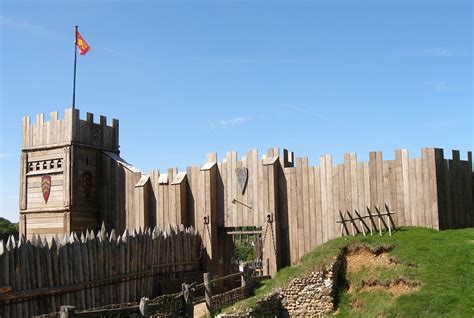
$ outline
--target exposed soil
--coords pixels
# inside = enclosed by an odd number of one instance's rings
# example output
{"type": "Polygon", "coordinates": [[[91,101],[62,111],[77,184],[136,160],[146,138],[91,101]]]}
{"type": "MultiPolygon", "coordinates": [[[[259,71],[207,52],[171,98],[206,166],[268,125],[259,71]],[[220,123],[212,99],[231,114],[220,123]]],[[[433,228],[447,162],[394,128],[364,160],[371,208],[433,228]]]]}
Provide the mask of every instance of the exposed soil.
{"type": "MultiPolygon", "coordinates": [[[[365,269],[365,270],[378,267],[389,267],[394,266],[399,263],[388,255],[388,252],[392,247],[379,247],[371,249],[361,246],[356,246],[354,247],[349,247],[346,251],[347,273],[354,273],[365,269]]],[[[414,282],[409,281],[402,278],[399,278],[394,281],[382,282],[378,280],[362,281],[362,286],[356,290],[368,291],[383,290],[397,296],[411,292],[419,288],[419,284],[414,282]]],[[[355,299],[352,305],[353,309],[364,306],[360,300],[355,299]]],[[[347,285],[349,294],[355,291],[352,283],[349,281],[347,285]]],[[[416,264],[402,264],[403,266],[416,267],[416,264]]]]}
{"type": "Polygon", "coordinates": [[[385,284],[376,280],[370,282],[362,281],[363,285],[361,290],[366,291],[380,290],[384,290],[390,293],[395,296],[398,296],[404,294],[409,293],[419,288],[419,284],[404,280],[405,279],[399,279],[394,282],[386,283],[385,284]]]}
{"type": "Polygon", "coordinates": [[[383,252],[376,254],[369,250],[364,248],[360,248],[356,250],[351,251],[346,254],[347,268],[347,272],[351,273],[355,273],[363,268],[376,267],[386,267],[394,264],[394,263],[387,252],[383,252]]]}

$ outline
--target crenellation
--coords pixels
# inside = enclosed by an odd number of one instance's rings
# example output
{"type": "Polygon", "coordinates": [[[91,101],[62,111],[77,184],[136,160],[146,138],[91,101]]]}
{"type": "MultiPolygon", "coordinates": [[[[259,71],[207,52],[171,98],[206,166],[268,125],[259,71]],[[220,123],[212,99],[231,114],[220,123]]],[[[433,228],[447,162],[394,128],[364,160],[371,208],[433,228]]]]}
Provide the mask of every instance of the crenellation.
{"type": "Polygon", "coordinates": [[[118,151],[119,145],[119,120],[113,119],[111,125],[107,125],[107,117],[100,115],[100,123],[94,123],[94,114],[87,112],[85,120],[80,119],[80,109],[65,109],[63,119],[58,119],[58,111],[51,112],[49,121],[45,121],[44,114],[36,114],[36,122],[32,123],[29,116],[24,116],[22,120],[23,129],[22,144],[22,149],[28,149],[49,146],[55,146],[67,143],[76,142],[89,145],[118,151]]]}
{"type": "Polygon", "coordinates": [[[458,150],[452,150],[452,160],[460,161],[460,151],[458,150]]]}
{"type": "Polygon", "coordinates": [[[44,115],[42,112],[41,114],[37,114],[36,117],[36,124],[43,125],[44,123],[44,115]]]}
{"type": "Polygon", "coordinates": [[[100,125],[105,126],[107,126],[107,117],[102,115],[100,115],[100,125]]]}
{"type": "Polygon", "coordinates": [[[93,113],[87,112],[86,115],[86,120],[89,124],[93,124],[94,122],[94,117],[93,113]]]}

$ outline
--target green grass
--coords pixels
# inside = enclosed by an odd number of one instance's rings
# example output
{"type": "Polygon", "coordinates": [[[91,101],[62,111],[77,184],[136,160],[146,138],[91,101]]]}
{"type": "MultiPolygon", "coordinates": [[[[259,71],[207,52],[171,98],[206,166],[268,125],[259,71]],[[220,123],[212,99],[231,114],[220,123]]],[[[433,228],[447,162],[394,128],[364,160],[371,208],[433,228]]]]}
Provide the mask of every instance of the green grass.
{"type": "Polygon", "coordinates": [[[300,264],[296,266],[285,268],[278,272],[275,278],[264,282],[255,292],[256,296],[240,302],[224,310],[228,312],[233,308],[247,308],[255,306],[256,300],[268,293],[274,288],[286,285],[292,277],[306,275],[314,268],[322,265],[332,257],[338,254],[342,247],[353,244],[361,244],[371,246],[390,245],[394,248],[388,253],[400,263],[394,266],[364,270],[348,275],[347,278],[353,286],[351,293],[343,291],[336,316],[345,317],[474,317],[474,229],[449,230],[440,232],[423,228],[406,227],[398,230],[390,237],[386,234],[382,236],[365,237],[361,236],[340,238],[326,243],[304,256],[300,264]],[[409,281],[420,283],[420,287],[411,293],[395,296],[383,290],[371,291],[364,291],[357,288],[363,280],[374,279],[381,281],[390,281],[398,278],[403,278],[409,281]],[[417,266],[406,266],[413,263],[417,266]],[[355,302],[359,306],[352,306],[355,302]]]}

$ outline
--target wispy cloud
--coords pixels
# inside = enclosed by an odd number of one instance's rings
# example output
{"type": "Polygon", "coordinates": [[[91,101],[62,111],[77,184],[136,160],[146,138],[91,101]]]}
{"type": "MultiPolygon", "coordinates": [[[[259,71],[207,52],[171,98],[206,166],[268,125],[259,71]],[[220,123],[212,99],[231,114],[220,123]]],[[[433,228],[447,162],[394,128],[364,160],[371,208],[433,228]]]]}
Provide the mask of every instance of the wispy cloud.
{"type": "Polygon", "coordinates": [[[323,114],[316,112],[315,112],[310,108],[306,108],[298,106],[291,105],[287,108],[295,112],[311,116],[317,118],[325,120],[328,120],[328,117],[323,114]]]}
{"type": "Polygon", "coordinates": [[[463,52],[455,49],[443,47],[430,47],[428,48],[422,48],[405,51],[394,52],[391,56],[396,58],[415,57],[427,57],[442,58],[446,58],[458,56],[463,55],[463,52]]]}
{"type": "Polygon", "coordinates": [[[439,92],[447,92],[458,91],[462,89],[462,87],[458,85],[452,84],[442,80],[438,80],[434,81],[428,81],[423,84],[430,86],[434,91],[439,92]]]}
{"type": "Polygon", "coordinates": [[[451,49],[438,47],[440,48],[428,48],[421,51],[421,53],[428,55],[443,57],[450,57],[456,55],[455,51],[451,49]]]}
{"type": "Polygon", "coordinates": [[[250,118],[242,116],[238,116],[230,119],[221,119],[215,122],[211,122],[211,127],[214,128],[219,128],[217,127],[225,128],[243,124],[249,121],[251,119],[250,118]]]}
{"type": "Polygon", "coordinates": [[[49,30],[44,27],[38,25],[32,24],[28,22],[20,20],[7,17],[0,15],[0,26],[8,28],[10,28],[27,32],[34,34],[40,35],[44,35],[49,33],[49,30]]]}
{"type": "Polygon", "coordinates": [[[1,160],[12,157],[13,156],[12,154],[4,153],[0,153],[0,160],[1,160]]]}
{"type": "Polygon", "coordinates": [[[299,59],[291,58],[293,59],[281,58],[274,58],[270,57],[260,58],[247,58],[243,57],[241,58],[237,57],[221,58],[218,57],[214,58],[207,58],[193,57],[189,59],[192,61],[202,63],[209,63],[232,64],[314,64],[318,62],[317,60],[309,59],[299,59]]]}

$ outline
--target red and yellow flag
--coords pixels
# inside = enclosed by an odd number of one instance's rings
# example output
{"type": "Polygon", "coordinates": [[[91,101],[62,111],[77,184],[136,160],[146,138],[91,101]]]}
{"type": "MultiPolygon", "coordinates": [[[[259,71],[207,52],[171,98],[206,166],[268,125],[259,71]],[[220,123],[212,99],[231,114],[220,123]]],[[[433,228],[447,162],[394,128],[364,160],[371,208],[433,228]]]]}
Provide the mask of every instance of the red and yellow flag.
{"type": "Polygon", "coordinates": [[[79,32],[80,31],[76,31],[76,44],[80,51],[80,55],[84,55],[90,50],[90,46],[87,43],[83,38],[79,32]]]}

